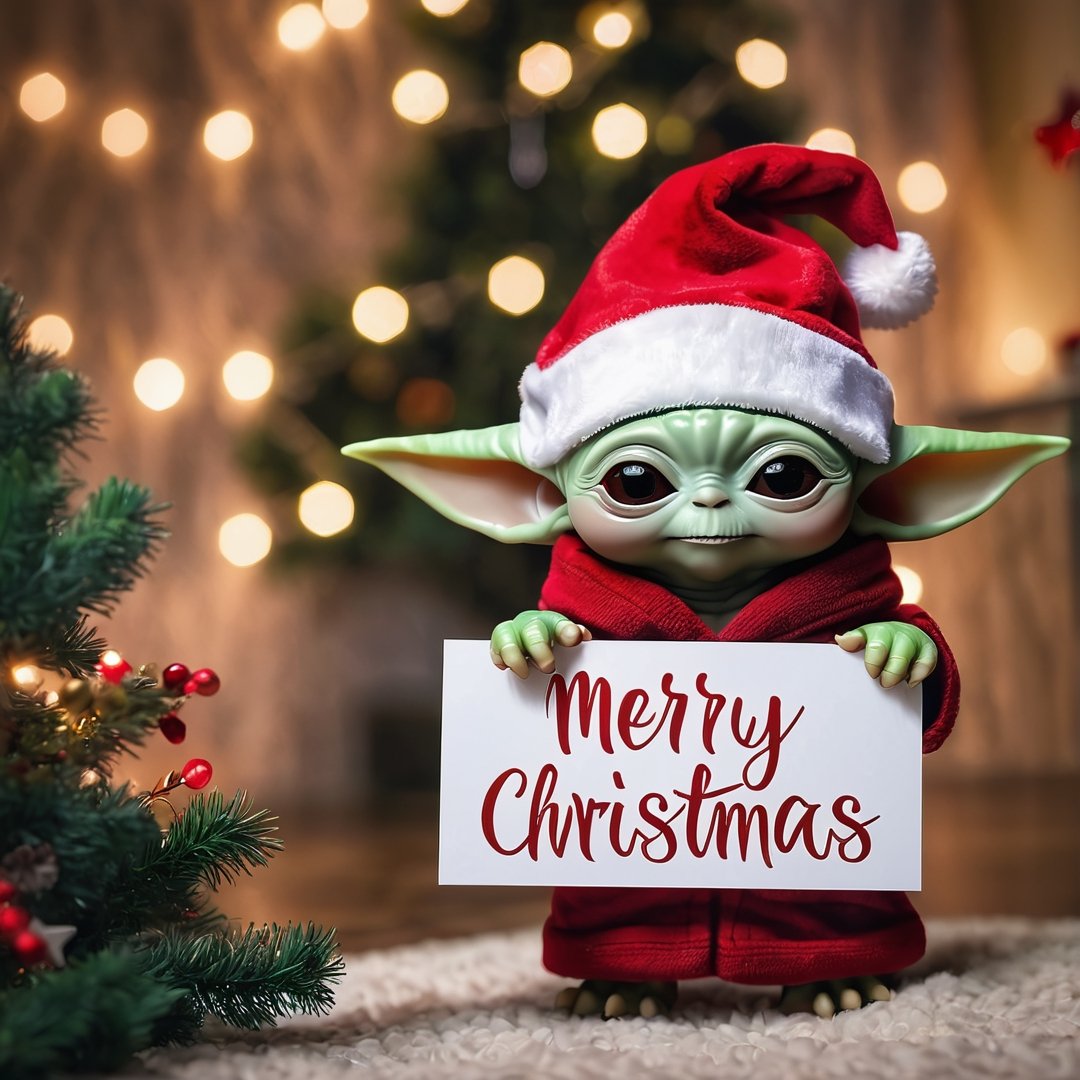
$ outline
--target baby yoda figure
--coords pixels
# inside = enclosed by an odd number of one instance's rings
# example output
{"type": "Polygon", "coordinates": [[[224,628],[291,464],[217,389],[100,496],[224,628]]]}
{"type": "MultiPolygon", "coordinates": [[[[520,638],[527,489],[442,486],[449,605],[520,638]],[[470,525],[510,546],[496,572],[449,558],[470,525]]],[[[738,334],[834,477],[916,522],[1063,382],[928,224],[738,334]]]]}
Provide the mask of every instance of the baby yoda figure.
{"type": "MultiPolygon", "coordinates": [[[[864,654],[867,673],[883,685],[924,683],[924,752],[938,748],[958,712],[959,681],[951,654],[936,624],[919,607],[903,603],[886,542],[932,538],[986,511],[1026,470],[1065,451],[1066,439],[895,425],[892,390],[861,340],[859,324],[898,328],[930,308],[936,287],[933,262],[922,238],[896,232],[879,183],[864,162],[846,156],[775,144],[742,149],[669,177],[613,235],[521,381],[521,422],[491,428],[357,443],[344,452],[377,466],[452,520],[503,542],[554,544],[539,606],[495,627],[491,659],[520,677],[554,670],[555,652],[593,637],[624,640],[827,642],[864,654]],[[808,212],[828,219],[857,244],[843,275],[813,239],[783,219],[808,212]]],[[[678,980],[710,976],[751,984],[784,984],[781,1008],[828,1014],[890,997],[889,976],[922,956],[926,940],[920,919],[903,893],[701,889],[556,888],[544,933],[544,963],[551,971],[583,982],[562,992],[557,1003],[577,1014],[652,1016],[672,1008],[678,980]]]]}

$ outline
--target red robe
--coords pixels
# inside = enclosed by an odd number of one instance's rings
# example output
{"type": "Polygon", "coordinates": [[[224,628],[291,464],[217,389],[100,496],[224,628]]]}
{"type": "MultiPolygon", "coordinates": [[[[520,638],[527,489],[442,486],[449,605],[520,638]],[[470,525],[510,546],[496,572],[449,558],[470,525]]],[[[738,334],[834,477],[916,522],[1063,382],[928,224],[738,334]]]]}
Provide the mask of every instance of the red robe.
{"type": "MultiPolygon", "coordinates": [[[[925,950],[925,934],[919,917],[904,893],[717,889],[647,889],[559,887],[554,890],[551,914],[544,927],[544,964],[551,972],[569,977],[626,981],[673,980],[710,976],[751,984],[790,984],[895,971],[916,961],[925,950]]],[[[687,605],[663,587],[597,558],[576,535],[566,534],[554,546],[550,572],[542,591],[540,605],[588,626],[596,638],[635,640],[831,642],[834,635],[873,621],[900,620],[924,630],[940,649],[937,669],[924,685],[924,753],[937,749],[951,729],[958,708],[959,680],[953,657],[936,624],[918,606],[901,604],[901,590],[884,541],[843,542],[750,601],[719,634],[711,630],[687,605]]]]}

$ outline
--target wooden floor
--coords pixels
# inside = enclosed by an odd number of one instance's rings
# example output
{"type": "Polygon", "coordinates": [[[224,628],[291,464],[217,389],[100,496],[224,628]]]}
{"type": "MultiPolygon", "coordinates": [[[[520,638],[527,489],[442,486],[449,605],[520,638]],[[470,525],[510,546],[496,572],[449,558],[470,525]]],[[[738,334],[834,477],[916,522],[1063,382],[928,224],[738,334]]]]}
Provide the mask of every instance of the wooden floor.
{"type": "MultiPolygon", "coordinates": [[[[281,813],[280,832],[286,847],[265,870],[221,892],[221,908],[234,918],[258,922],[312,921],[336,928],[344,951],[360,951],[422,940],[539,924],[546,914],[548,889],[495,887],[439,887],[436,883],[437,847],[437,808],[433,798],[419,798],[399,805],[392,817],[377,818],[354,810],[327,818],[281,813]]],[[[922,915],[1019,914],[1037,916],[1080,916],[1080,782],[1074,776],[1032,780],[935,783],[924,792],[924,891],[913,898],[922,915]]]]}

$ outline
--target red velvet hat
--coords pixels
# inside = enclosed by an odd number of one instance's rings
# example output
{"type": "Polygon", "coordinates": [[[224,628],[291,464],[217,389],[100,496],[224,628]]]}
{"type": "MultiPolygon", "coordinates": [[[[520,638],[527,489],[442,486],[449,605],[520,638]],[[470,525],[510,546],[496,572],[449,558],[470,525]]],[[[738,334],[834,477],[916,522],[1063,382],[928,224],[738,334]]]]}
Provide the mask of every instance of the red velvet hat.
{"type": "Polygon", "coordinates": [[[913,233],[897,233],[879,183],[867,164],[850,156],[785,145],[747,147],[678,173],[666,180],[606,243],[572,301],[522,377],[521,447],[530,465],[549,466],[592,435],[633,416],[688,406],[736,406],[787,415],[818,427],[868,461],[887,462],[893,411],[892,388],[861,341],[860,326],[901,327],[931,308],[936,287],[934,264],[924,240],[913,233]],[[819,245],[783,218],[808,212],[829,220],[857,244],[842,274],[819,245]]]}

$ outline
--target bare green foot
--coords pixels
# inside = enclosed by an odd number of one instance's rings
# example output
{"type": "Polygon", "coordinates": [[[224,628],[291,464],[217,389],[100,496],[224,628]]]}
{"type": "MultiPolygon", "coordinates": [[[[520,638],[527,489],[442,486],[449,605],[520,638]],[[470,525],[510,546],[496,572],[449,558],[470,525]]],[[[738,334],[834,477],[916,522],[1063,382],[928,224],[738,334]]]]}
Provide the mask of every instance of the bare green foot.
{"type": "Polygon", "coordinates": [[[555,1004],[557,1008],[578,1016],[599,1015],[606,1019],[613,1019],[625,1016],[640,1016],[650,1018],[669,1015],[677,997],[677,983],[661,981],[633,982],[620,982],[601,980],[587,980],[577,987],[568,987],[557,995],[555,1004]]]}
{"type": "Polygon", "coordinates": [[[884,980],[890,977],[865,976],[847,979],[823,981],[785,987],[778,1006],[779,1011],[786,1014],[802,1012],[811,1012],[823,1018],[831,1018],[836,1012],[857,1009],[874,1002],[892,1000],[892,991],[884,980]]]}

